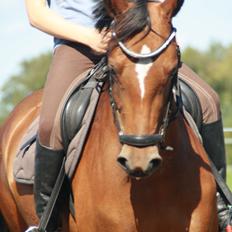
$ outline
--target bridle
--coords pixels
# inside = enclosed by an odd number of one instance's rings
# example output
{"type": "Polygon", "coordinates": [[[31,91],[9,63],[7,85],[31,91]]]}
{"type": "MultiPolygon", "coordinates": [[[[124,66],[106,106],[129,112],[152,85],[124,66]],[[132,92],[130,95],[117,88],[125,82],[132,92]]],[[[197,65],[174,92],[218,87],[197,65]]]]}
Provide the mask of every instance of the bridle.
{"type": "Polygon", "coordinates": [[[176,35],[176,28],[172,28],[172,31],[169,36],[161,46],[152,52],[143,54],[134,52],[129,49],[125,46],[123,42],[118,39],[115,31],[112,32],[112,35],[114,39],[116,39],[117,42],[119,46],[124,53],[130,57],[134,58],[135,59],[149,59],[156,57],[162,53],[169,45],[175,37],[176,35]]]}
{"type": "MultiPolygon", "coordinates": [[[[176,48],[177,51],[178,63],[176,67],[170,76],[171,80],[171,86],[169,94],[168,99],[166,110],[162,123],[158,131],[158,133],[149,135],[142,135],[124,134],[120,121],[120,114],[119,109],[113,96],[113,69],[109,67],[109,91],[110,101],[113,113],[115,124],[118,130],[118,134],[119,138],[121,144],[125,144],[137,147],[158,146],[162,149],[169,150],[173,150],[173,148],[164,144],[165,137],[166,131],[170,121],[175,118],[177,114],[182,107],[182,103],[180,94],[180,90],[178,82],[178,70],[181,65],[180,50],[178,45],[176,48]],[[171,105],[173,98],[176,104],[175,111],[171,110],[171,105]]],[[[154,59],[159,56],[163,52],[164,52],[171,43],[175,37],[176,33],[176,29],[172,27],[172,30],[169,36],[159,48],[155,50],[150,53],[144,54],[134,52],[127,48],[123,42],[118,39],[113,26],[112,28],[112,33],[113,37],[116,41],[121,50],[130,58],[134,60],[149,59],[154,59]]]]}

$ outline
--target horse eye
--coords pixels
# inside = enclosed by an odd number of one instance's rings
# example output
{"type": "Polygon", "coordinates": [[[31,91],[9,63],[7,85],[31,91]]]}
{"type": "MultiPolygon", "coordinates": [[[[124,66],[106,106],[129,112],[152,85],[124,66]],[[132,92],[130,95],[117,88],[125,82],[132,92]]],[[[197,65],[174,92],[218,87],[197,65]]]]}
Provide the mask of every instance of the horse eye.
{"type": "Polygon", "coordinates": [[[117,72],[116,72],[115,68],[111,67],[110,68],[110,72],[113,77],[117,76],[117,72]]]}
{"type": "Polygon", "coordinates": [[[115,68],[111,67],[109,69],[109,73],[111,76],[113,82],[117,81],[117,78],[115,77],[119,76],[117,74],[117,70],[116,72],[115,68]]]}
{"type": "Polygon", "coordinates": [[[171,78],[176,75],[178,70],[177,67],[175,67],[172,69],[171,70],[169,74],[170,79],[171,78]]]}
{"type": "Polygon", "coordinates": [[[117,71],[116,73],[115,69],[113,69],[112,72],[113,77],[116,77],[117,75],[117,71]]]}

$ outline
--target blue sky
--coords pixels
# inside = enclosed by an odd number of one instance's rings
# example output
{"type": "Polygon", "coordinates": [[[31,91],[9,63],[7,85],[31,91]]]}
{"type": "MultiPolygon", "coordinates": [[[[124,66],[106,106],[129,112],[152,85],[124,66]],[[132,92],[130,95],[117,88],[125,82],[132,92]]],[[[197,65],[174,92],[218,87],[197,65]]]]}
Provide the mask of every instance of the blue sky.
{"type": "MultiPolygon", "coordinates": [[[[52,48],[52,38],[30,27],[27,18],[23,0],[0,0],[0,26],[1,30],[0,39],[0,86],[13,74],[19,72],[20,62],[26,59],[28,59],[52,48]]],[[[232,43],[232,0],[222,0],[218,1],[210,0],[186,0],[184,5],[179,15],[175,18],[174,23],[178,31],[178,41],[182,48],[190,45],[197,48],[204,49],[213,41],[219,41],[226,45],[227,44],[232,43]]]]}

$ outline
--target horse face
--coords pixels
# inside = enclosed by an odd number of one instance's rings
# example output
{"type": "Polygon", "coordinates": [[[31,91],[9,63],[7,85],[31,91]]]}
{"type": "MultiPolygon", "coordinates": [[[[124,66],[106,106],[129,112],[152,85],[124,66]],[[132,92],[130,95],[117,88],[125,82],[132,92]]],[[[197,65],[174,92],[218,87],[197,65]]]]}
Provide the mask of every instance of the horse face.
{"type": "MultiPolygon", "coordinates": [[[[113,71],[112,95],[117,107],[117,112],[115,112],[120,129],[120,133],[130,136],[142,137],[159,133],[166,112],[171,90],[171,75],[178,65],[177,46],[174,40],[161,53],[153,57],[139,58],[135,58],[118,47],[113,49],[109,56],[109,64],[113,71]]],[[[139,54],[148,54],[160,47],[166,38],[170,35],[172,27],[170,22],[172,15],[172,11],[167,10],[171,1],[167,0],[161,4],[148,4],[147,10],[150,14],[151,29],[144,37],[144,32],[138,33],[126,41],[126,46],[139,54]]],[[[118,157],[118,162],[129,175],[133,177],[139,178],[151,175],[156,170],[161,166],[162,160],[158,144],[153,145],[139,146],[128,144],[123,144],[121,151],[118,157]]]]}

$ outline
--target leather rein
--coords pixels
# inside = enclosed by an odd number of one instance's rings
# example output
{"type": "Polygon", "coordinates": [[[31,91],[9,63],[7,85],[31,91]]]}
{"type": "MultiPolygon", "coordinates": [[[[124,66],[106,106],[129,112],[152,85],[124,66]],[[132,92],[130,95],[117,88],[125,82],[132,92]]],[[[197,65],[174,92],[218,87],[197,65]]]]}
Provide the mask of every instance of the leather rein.
{"type": "MultiPolygon", "coordinates": [[[[126,144],[132,146],[140,147],[155,146],[159,146],[160,148],[168,151],[173,150],[173,148],[164,144],[165,137],[166,131],[170,121],[175,118],[177,114],[182,107],[182,103],[181,98],[180,89],[178,81],[178,70],[181,66],[181,56],[179,46],[176,47],[178,60],[178,64],[170,76],[171,80],[171,86],[168,98],[165,115],[157,133],[149,135],[144,135],[124,134],[120,121],[120,112],[113,95],[113,79],[114,73],[113,75],[114,70],[111,68],[109,68],[109,91],[110,101],[114,118],[115,124],[118,130],[118,134],[119,138],[121,144],[126,144]],[[171,108],[171,104],[173,99],[175,100],[176,106],[174,113],[171,108]]],[[[121,50],[130,58],[133,60],[156,59],[161,53],[165,51],[166,49],[171,43],[175,37],[176,33],[176,29],[172,27],[172,30],[169,36],[159,48],[155,50],[150,53],[143,54],[132,51],[124,45],[124,43],[118,39],[113,26],[112,29],[112,33],[113,37],[116,41],[121,50]]]]}

